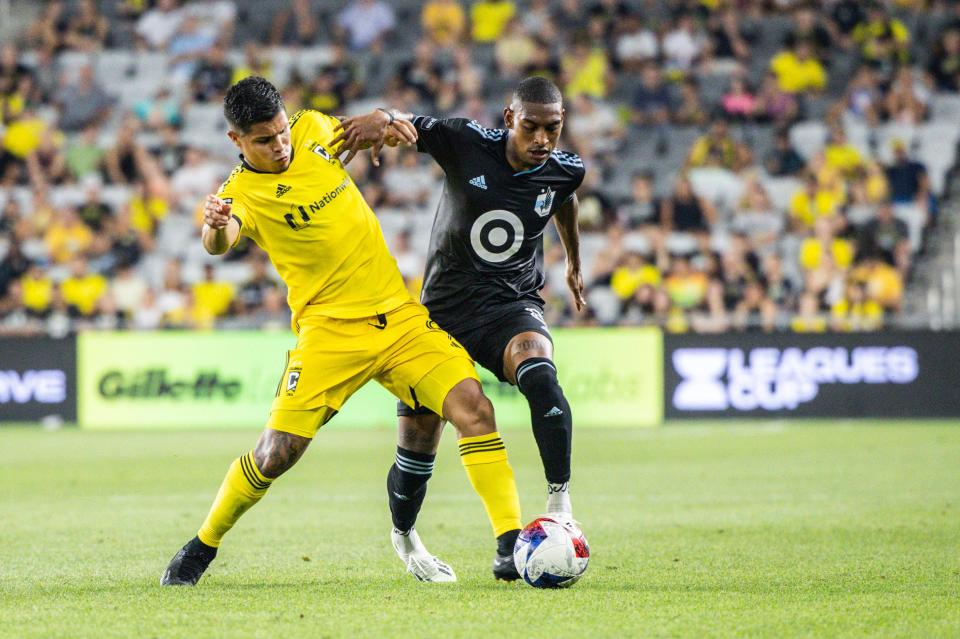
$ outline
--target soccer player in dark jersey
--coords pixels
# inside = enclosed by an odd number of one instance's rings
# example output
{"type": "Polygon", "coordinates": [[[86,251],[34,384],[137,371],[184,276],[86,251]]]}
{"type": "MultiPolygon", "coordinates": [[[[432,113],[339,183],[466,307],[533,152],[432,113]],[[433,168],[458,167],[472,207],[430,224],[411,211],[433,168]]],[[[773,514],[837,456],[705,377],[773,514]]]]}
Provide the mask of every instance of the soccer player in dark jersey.
{"type": "MultiPolygon", "coordinates": [[[[561,93],[554,83],[542,77],[529,77],[520,83],[504,113],[505,129],[491,129],[465,119],[440,119],[388,110],[384,130],[396,119],[411,120],[418,133],[417,150],[430,154],[445,172],[444,188],[432,231],[422,295],[432,319],[459,341],[475,360],[502,380],[516,385],[529,403],[533,430],[547,478],[547,512],[570,515],[572,508],[568,490],[571,464],[572,415],[557,376],[551,336],[543,317],[544,301],[538,293],[545,283],[542,234],[552,217],[567,256],[567,282],[579,311],[584,304],[577,224],[578,202],[575,192],[584,178],[584,164],[577,155],[556,150],[565,117],[561,93]]],[[[387,486],[394,527],[393,544],[410,571],[420,579],[428,580],[408,558],[423,548],[413,527],[424,498],[442,428],[441,418],[423,407],[398,406],[400,433],[396,460],[389,472],[387,486]]],[[[511,556],[516,530],[501,536],[494,564],[494,575],[505,580],[518,578],[511,556]]],[[[343,151],[354,150],[375,140],[350,119],[342,122],[343,151]]]]}

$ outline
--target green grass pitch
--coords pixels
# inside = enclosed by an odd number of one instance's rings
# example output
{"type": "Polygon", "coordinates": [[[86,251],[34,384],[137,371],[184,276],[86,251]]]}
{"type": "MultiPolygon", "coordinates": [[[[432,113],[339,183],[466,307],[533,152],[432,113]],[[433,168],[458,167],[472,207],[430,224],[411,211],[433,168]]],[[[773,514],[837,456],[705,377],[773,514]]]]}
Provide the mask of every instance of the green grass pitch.
{"type": "MultiPolygon", "coordinates": [[[[394,433],[386,430],[350,431],[330,425],[299,464],[228,534],[219,556],[197,588],[162,589],[157,581],[171,555],[195,532],[230,461],[252,445],[256,431],[128,433],[0,429],[0,627],[6,637],[587,637],[817,636],[960,637],[960,424],[897,423],[680,425],[648,430],[580,430],[575,437],[574,506],[594,553],[586,576],[569,591],[538,591],[524,585],[495,583],[489,573],[493,541],[480,503],[470,489],[457,458],[451,432],[446,433],[419,529],[429,548],[456,567],[458,584],[421,585],[404,572],[390,545],[384,478],[393,455],[394,433]]],[[[539,459],[529,431],[505,432],[527,519],[537,514],[544,501],[539,459]]]]}

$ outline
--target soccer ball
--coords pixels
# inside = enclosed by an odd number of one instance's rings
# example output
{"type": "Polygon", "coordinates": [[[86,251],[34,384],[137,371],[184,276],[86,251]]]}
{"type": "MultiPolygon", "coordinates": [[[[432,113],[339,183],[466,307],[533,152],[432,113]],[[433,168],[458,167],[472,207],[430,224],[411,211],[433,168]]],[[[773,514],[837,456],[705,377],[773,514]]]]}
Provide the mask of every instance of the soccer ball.
{"type": "Polygon", "coordinates": [[[514,562],[519,573],[529,585],[539,588],[562,588],[572,586],[583,574],[587,568],[589,560],[589,547],[581,530],[573,520],[559,515],[548,515],[539,517],[527,525],[521,532],[515,544],[514,553],[514,562]]]}

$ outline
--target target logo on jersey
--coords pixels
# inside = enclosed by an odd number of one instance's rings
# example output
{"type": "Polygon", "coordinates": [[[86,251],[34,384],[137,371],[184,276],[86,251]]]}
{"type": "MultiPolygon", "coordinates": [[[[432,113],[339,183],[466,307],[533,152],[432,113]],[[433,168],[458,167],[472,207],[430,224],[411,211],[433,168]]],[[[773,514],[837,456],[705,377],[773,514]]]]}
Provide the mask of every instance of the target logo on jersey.
{"type": "Polygon", "coordinates": [[[588,544],[580,528],[573,520],[560,515],[540,516],[525,527],[519,535],[514,548],[514,560],[516,568],[526,583],[538,588],[566,588],[577,582],[587,569],[590,553],[588,544]]]}
{"type": "Polygon", "coordinates": [[[480,215],[473,224],[470,233],[471,246],[479,257],[490,263],[498,264],[504,262],[517,254],[523,245],[524,237],[524,229],[522,221],[514,213],[504,210],[493,210],[480,215]]]}

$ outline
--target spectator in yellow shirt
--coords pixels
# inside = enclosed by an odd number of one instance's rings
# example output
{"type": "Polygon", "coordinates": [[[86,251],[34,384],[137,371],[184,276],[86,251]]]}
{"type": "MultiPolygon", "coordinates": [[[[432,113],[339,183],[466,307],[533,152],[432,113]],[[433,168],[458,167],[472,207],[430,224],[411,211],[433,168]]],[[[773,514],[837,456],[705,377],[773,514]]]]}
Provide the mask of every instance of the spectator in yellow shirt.
{"type": "Polygon", "coordinates": [[[588,41],[578,40],[574,44],[571,52],[563,57],[561,61],[561,68],[566,82],[565,87],[565,94],[568,99],[572,99],[582,94],[599,99],[606,97],[609,86],[610,63],[605,50],[598,47],[591,47],[588,41]]]}
{"type": "Polygon", "coordinates": [[[816,271],[831,266],[841,270],[846,270],[851,266],[854,256],[854,248],[850,241],[834,236],[833,222],[826,218],[821,218],[816,221],[814,236],[804,239],[800,248],[800,265],[806,271],[816,271]]]}
{"type": "Polygon", "coordinates": [[[22,301],[28,312],[33,315],[43,316],[49,308],[52,300],[54,285],[52,280],[41,267],[33,265],[21,279],[22,301]]]}
{"type": "Polygon", "coordinates": [[[852,176],[864,165],[864,160],[858,149],[849,143],[842,127],[834,126],[831,130],[829,140],[824,152],[825,156],[826,166],[836,170],[848,177],[852,176]]]}
{"type": "Polygon", "coordinates": [[[831,308],[832,324],[833,329],[839,331],[868,331],[877,330],[882,327],[883,319],[883,310],[880,304],[868,297],[864,285],[853,280],[847,283],[844,297],[835,303],[831,308]]]}
{"type": "MultiPolygon", "coordinates": [[[[165,218],[169,211],[169,203],[164,199],[157,196],[148,196],[143,183],[139,182],[134,185],[134,192],[128,203],[131,225],[134,230],[151,237],[154,233],[158,222],[165,218]]],[[[202,210],[202,203],[197,204],[202,210]]]]}
{"type": "Polygon", "coordinates": [[[44,241],[51,258],[58,264],[66,263],[76,256],[83,254],[90,246],[94,239],[91,231],[80,219],[78,213],[71,207],[58,212],[44,236],[44,241]]]}
{"type": "Polygon", "coordinates": [[[71,264],[71,275],[60,284],[64,301],[79,314],[85,317],[92,316],[97,309],[99,301],[108,289],[108,282],[102,275],[95,273],[90,273],[86,259],[81,257],[74,260],[71,264]]]}
{"type": "Polygon", "coordinates": [[[10,123],[7,127],[2,139],[2,148],[18,159],[25,159],[39,147],[47,127],[43,120],[28,113],[10,123]]]}
{"type": "Polygon", "coordinates": [[[640,253],[632,251],[625,256],[621,265],[612,272],[610,287],[618,297],[625,303],[632,299],[642,287],[659,287],[661,283],[661,274],[656,267],[648,263],[640,253]]]}
{"type": "Polygon", "coordinates": [[[866,19],[855,27],[852,34],[853,41],[859,46],[864,60],[873,64],[891,67],[898,63],[902,64],[909,61],[910,33],[904,23],[895,18],[891,18],[884,7],[880,2],[872,2],[868,10],[866,19]]]}
{"type": "Polygon", "coordinates": [[[902,301],[904,285],[902,276],[896,268],[883,260],[878,254],[873,254],[856,267],[852,274],[852,278],[863,284],[870,299],[874,300],[885,309],[895,310],[899,309],[902,301]]]}
{"type": "Polygon", "coordinates": [[[506,25],[516,12],[516,6],[514,2],[507,0],[480,0],[472,5],[470,10],[472,26],[472,37],[476,43],[492,43],[500,36],[506,25]]]}
{"type": "Polygon", "coordinates": [[[805,180],[804,188],[793,195],[790,202],[789,211],[792,218],[801,225],[808,228],[813,227],[819,218],[832,218],[839,213],[840,201],[835,192],[821,188],[816,176],[808,175],[805,180]]]}
{"type": "Polygon", "coordinates": [[[714,120],[708,133],[698,138],[693,145],[688,156],[688,167],[702,167],[709,166],[723,168],[733,171],[738,171],[750,162],[749,151],[735,140],[729,132],[729,125],[725,119],[714,120]]]}
{"type": "Polygon", "coordinates": [[[192,320],[197,326],[207,328],[212,326],[216,319],[227,312],[234,297],[234,288],[228,282],[216,281],[214,267],[210,264],[204,264],[204,279],[192,285],[193,306],[191,310],[192,320]]]}
{"type": "Polygon", "coordinates": [[[822,91],[827,85],[827,74],[822,64],[814,57],[811,43],[804,40],[799,40],[793,50],[782,51],[771,60],[770,67],[777,77],[779,87],[787,93],[796,94],[822,91]]]}
{"type": "Polygon", "coordinates": [[[664,286],[672,307],[683,310],[691,310],[700,308],[706,305],[709,280],[704,272],[692,269],[689,255],[676,255],[671,259],[672,263],[670,272],[664,281],[664,286]]]}
{"type": "Polygon", "coordinates": [[[822,333],[826,331],[828,325],[826,317],[820,312],[820,304],[818,298],[814,293],[806,292],[800,298],[798,312],[791,320],[790,325],[792,331],[799,333],[822,333]]]}
{"type": "Polygon", "coordinates": [[[421,23],[426,34],[437,44],[442,47],[448,47],[459,41],[464,30],[466,22],[465,12],[457,0],[431,0],[425,4],[421,13],[421,23]]]}

